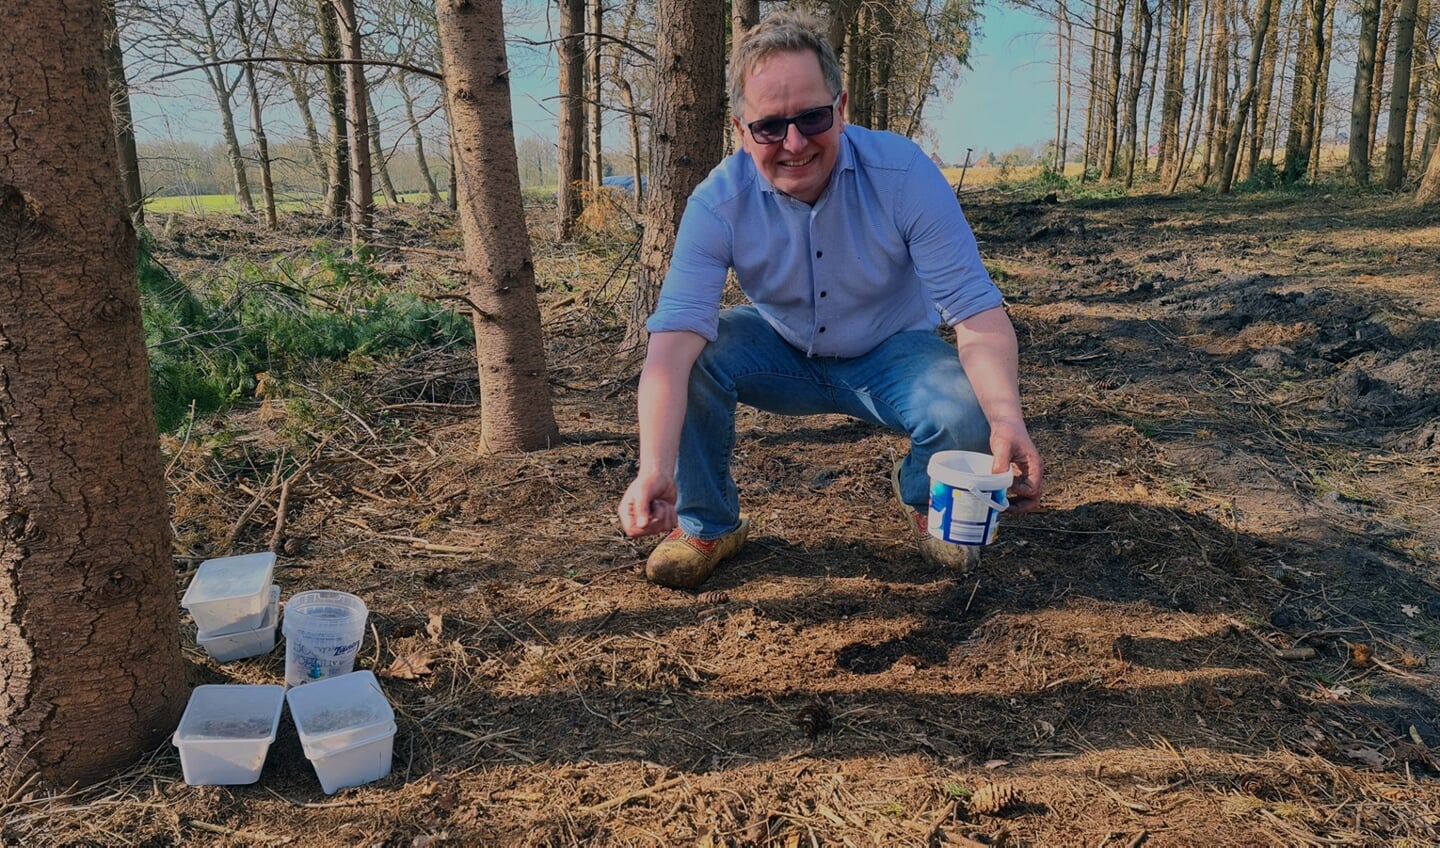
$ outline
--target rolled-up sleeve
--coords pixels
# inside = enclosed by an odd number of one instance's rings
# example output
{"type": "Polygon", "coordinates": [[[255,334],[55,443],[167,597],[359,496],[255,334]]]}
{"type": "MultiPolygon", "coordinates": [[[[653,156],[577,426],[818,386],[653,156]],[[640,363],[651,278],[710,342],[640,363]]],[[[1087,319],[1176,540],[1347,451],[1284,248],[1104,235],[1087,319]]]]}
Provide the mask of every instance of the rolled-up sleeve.
{"type": "Polygon", "coordinates": [[[670,265],[662,286],[656,310],[646,322],[648,332],[687,331],[697,333],[710,342],[717,337],[721,299],[733,256],[733,234],[728,224],[692,195],[682,216],[670,265]]]}

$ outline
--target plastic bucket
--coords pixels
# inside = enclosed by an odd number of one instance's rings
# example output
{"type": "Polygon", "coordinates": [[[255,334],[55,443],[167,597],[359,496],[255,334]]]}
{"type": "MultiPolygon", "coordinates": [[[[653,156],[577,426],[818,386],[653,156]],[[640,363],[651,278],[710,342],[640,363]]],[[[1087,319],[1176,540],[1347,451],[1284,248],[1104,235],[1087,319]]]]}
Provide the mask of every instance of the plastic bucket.
{"type": "Polygon", "coordinates": [[[361,599],[348,593],[330,590],[314,590],[296,594],[285,605],[282,629],[286,640],[286,657],[285,674],[286,684],[291,686],[351,673],[362,642],[368,610],[361,599]]]}
{"type": "Polygon", "coordinates": [[[993,455],[966,451],[941,451],[932,455],[927,468],[931,482],[928,533],[941,540],[962,545],[978,546],[991,544],[996,539],[1000,513],[1008,507],[1007,491],[1013,481],[1013,472],[991,473],[993,455]]]}

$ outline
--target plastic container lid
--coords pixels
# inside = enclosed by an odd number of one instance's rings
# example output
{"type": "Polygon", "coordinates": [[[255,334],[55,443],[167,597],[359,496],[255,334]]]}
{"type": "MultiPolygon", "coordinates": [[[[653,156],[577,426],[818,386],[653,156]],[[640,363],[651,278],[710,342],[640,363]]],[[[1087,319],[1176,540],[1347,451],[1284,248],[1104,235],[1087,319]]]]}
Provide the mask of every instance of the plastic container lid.
{"type": "Polygon", "coordinates": [[[253,554],[212,559],[201,563],[180,602],[196,620],[197,628],[210,635],[218,635],[240,629],[255,629],[269,600],[276,555],[272,551],[253,554]]]}
{"type": "Polygon", "coordinates": [[[394,712],[372,672],[364,670],[322,679],[289,690],[286,697],[306,756],[312,760],[328,756],[393,732],[394,712]]]}
{"type": "Polygon", "coordinates": [[[274,742],[285,691],[281,685],[208,684],[194,688],[173,739],[176,745],[223,740],[274,742]]]}

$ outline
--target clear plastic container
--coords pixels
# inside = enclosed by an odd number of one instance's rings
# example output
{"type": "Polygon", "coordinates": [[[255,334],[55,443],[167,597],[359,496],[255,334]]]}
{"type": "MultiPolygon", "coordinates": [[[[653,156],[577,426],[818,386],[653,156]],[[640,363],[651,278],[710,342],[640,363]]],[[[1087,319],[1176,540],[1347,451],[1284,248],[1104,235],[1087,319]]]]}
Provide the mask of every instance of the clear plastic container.
{"type": "Polygon", "coordinates": [[[190,785],[233,785],[250,784],[257,781],[270,746],[275,738],[286,690],[280,685],[223,684],[198,686],[194,689],[172,740],[179,750],[185,782],[190,785]]]}
{"type": "Polygon", "coordinates": [[[257,656],[271,652],[275,646],[279,609],[280,587],[272,584],[270,600],[259,627],[253,630],[215,635],[197,632],[196,641],[212,658],[221,663],[257,656]]]}
{"type": "Polygon", "coordinates": [[[268,606],[276,556],[269,552],[213,559],[202,562],[180,602],[190,613],[200,631],[211,637],[231,633],[254,630],[260,627],[268,606]]]}
{"type": "Polygon", "coordinates": [[[312,590],[293,595],[286,605],[283,632],[286,638],[286,685],[295,686],[352,672],[362,643],[368,610],[362,599],[348,593],[332,590],[312,590]]]}
{"type": "Polygon", "coordinates": [[[315,681],[304,686],[289,689],[286,697],[305,753],[315,769],[324,792],[331,794],[342,788],[364,784],[385,777],[390,771],[396,727],[393,710],[371,671],[359,671],[315,681]]]}

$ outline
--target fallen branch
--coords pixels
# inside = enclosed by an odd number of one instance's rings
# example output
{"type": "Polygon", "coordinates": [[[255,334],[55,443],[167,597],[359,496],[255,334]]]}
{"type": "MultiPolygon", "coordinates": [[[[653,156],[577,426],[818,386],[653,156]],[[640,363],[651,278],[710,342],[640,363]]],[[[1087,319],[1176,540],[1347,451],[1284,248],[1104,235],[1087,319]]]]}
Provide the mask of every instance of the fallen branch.
{"type": "Polygon", "coordinates": [[[682,775],[652,786],[633,791],[610,799],[597,805],[579,808],[579,811],[589,813],[600,812],[622,806],[634,800],[654,796],[685,781],[686,777],[682,775]]]}

